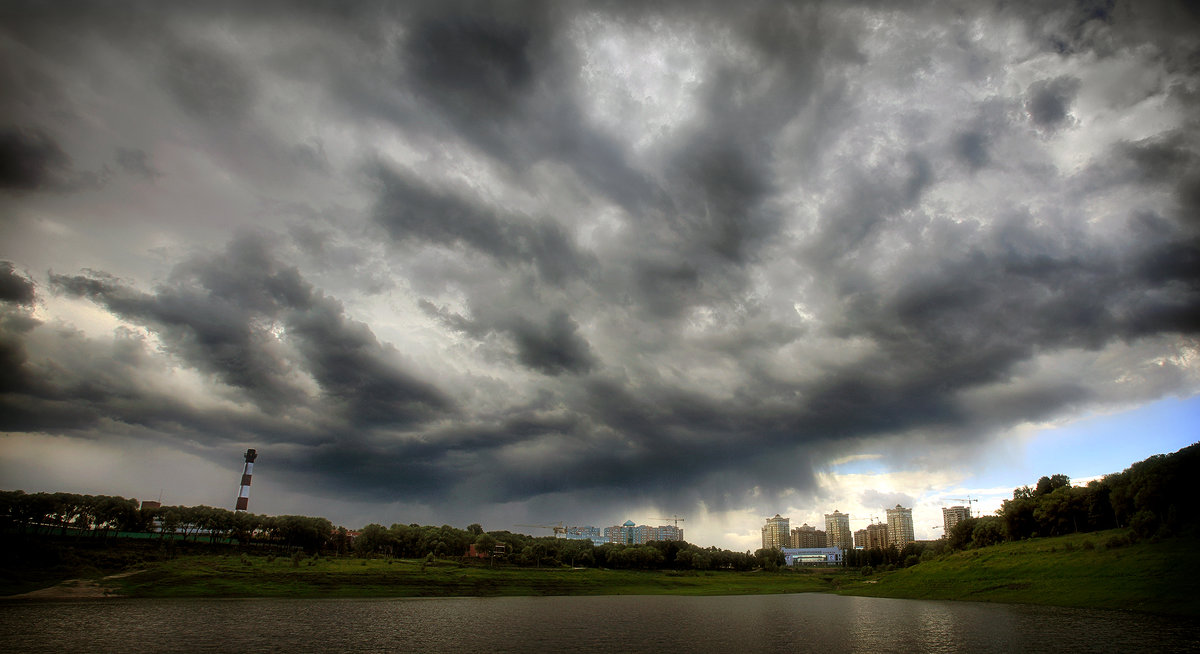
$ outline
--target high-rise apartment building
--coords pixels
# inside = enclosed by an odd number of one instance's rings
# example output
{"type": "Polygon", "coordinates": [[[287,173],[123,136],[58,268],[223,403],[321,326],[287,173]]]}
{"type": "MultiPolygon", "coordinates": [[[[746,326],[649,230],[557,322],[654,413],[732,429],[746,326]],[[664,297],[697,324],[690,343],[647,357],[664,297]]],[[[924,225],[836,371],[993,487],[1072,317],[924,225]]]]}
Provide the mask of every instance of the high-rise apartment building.
{"type": "Polygon", "coordinates": [[[662,525],[654,528],[653,540],[662,541],[683,541],[683,530],[676,526],[666,525],[662,525]]]}
{"type": "Polygon", "coordinates": [[[826,547],[826,532],[818,529],[805,523],[801,527],[793,528],[791,532],[792,548],[822,548],[826,547]]]}
{"type": "Polygon", "coordinates": [[[762,547],[765,549],[782,549],[790,545],[790,522],[789,518],[781,517],[778,513],[772,518],[768,518],[765,525],[762,528],[762,547]]]}
{"type": "Polygon", "coordinates": [[[842,549],[853,549],[854,546],[853,535],[850,529],[848,514],[844,514],[836,510],[831,514],[825,514],[827,538],[827,545],[830,547],[836,547],[842,549]]]}
{"type": "Polygon", "coordinates": [[[943,507],[943,537],[948,537],[955,525],[971,517],[970,508],[962,506],[955,506],[947,508],[943,507]]]}
{"type": "Polygon", "coordinates": [[[914,531],[911,508],[905,508],[898,504],[893,508],[887,510],[887,531],[889,544],[895,546],[898,550],[915,541],[914,531]]]}
{"type": "Polygon", "coordinates": [[[621,525],[609,527],[605,527],[603,531],[604,539],[609,543],[630,545],[634,544],[634,532],[636,525],[632,520],[628,520],[621,525]]]}
{"type": "Polygon", "coordinates": [[[865,528],[853,532],[855,548],[858,549],[869,549],[867,545],[867,531],[865,528]]]}
{"type": "Polygon", "coordinates": [[[865,538],[864,549],[885,549],[889,544],[888,533],[889,535],[889,525],[882,523],[873,523],[864,530],[865,534],[865,538]]]}

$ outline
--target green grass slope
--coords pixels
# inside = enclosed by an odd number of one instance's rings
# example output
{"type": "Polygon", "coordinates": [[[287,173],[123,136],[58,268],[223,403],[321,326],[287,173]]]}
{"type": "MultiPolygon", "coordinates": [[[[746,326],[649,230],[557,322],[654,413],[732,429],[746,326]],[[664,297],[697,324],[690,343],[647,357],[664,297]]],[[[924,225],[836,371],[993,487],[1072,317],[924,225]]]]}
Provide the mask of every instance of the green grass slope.
{"type": "Polygon", "coordinates": [[[1124,529],[1010,543],[952,554],[913,567],[846,582],[839,592],[846,594],[898,598],[966,600],[1128,610],[1171,615],[1200,615],[1200,594],[1196,593],[1198,585],[1200,538],[1182,537],[1129,544],[1124,529]]]}
{"type": "Polygon", "coordinates": [[[689,595],[716,595],[808,592],[830,590],[829,580],[813,574],[791,573],[786,574],[599,570],[594,569],[489,567],[443,562],[425,565],[419,560],[351,559],[304,559],[297,568],[290,559],[244,558],[209,555],[192,555],[150,564],[144,572],[115,581],[121,594],[136,597],[402,597],[654,594],[689,595]]]}

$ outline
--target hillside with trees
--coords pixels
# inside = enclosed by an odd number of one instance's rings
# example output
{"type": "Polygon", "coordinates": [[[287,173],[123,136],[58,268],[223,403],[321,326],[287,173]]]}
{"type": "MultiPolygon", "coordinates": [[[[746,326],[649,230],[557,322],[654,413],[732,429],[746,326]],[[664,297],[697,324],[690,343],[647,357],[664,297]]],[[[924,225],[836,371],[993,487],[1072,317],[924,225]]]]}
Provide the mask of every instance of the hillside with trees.
{"type": "Polygon", "coordinates": [[[954,550],[983,547],[1006,541],[1126,528],[1132,538],[1164,538],[1181,534],[1195,533],[1200,523],[1200,490],[1193,475],[1200,473],[1200,442],[1170,454],[1155,455],[1134,464],[1122,472],[1110,474],[1081,486],[1073,486],[1066,475],[1058,474],[1041,477],[1033,487],[1023,486],[1014,490],[1012,499],[1004,501],[997,515],[969,519],[959,523],[948,535],[948,547],[954,550]]]}

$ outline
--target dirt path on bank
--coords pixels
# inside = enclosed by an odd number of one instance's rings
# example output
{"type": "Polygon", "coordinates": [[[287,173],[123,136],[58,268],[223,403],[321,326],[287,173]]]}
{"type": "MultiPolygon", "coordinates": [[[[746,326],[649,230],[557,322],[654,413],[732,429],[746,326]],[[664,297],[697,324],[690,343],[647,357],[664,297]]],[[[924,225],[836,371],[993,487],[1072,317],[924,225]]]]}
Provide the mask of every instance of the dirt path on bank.
{"type": "Polygon", "coordinates": [[[64,581],[54,586],[25,593],[5,597],[0,599],[86,599],[119,597],[120,596],[112,586],[104,584],[104,581],[131,576],[144,571],[134,570],[103,577],[99,580],[91,579],[75,579],[64,581]]]}

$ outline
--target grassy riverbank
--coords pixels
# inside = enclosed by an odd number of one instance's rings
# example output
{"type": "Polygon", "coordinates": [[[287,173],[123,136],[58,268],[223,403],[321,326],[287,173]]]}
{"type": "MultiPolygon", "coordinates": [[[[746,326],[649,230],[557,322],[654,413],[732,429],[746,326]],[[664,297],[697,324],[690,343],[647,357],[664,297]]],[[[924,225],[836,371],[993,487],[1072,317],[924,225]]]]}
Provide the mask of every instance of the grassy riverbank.
{"type": "Polygon", "coordinates": [[[399,597],[655,594],[686,595],[716,595],[790,593],[830,590],[832,577],[815,573],[766,574],[759,572],[690,572],[496,567],[441,561],[426,565],[422,560],[381,559],[304,559],[297,568],[290,559],[246,558],[214,556],[191,556],[154,564],[147,571],[117,581],[121,594],[140,597],[399,597]]]}
{"type": "MultiPolygon", "coordinates": [[[[951,554],[905,569],[863,576],[856,570],[792,570],[772,573],[719,571],[695,572],[574,569],[561,567],[527,568],[444,561],[429,563],[419,559],[300,558],[193,551],[164,556],[156,550],[121,548],[79,550],[65,547],[51,558],[59,567],[39,571],[31,559],[8,558],[23,575],[6,574],[1,594],[9,595],[52,585],[70,576],[90,580],[98,597],[108,593],[132,597],[420,597],[635,594],[646,595],[723,595],[822,592],[899,598],[983,601],[1129,610],[1168,615],[1200,615],[1200,600],[1195,592],[1200,537],[1185,537],[1130,543],[1127,532],[1118,530],[1009,543],[951,554]]],[[[63,588],[80,593],[78,581],[63,588]]]]}
{"type": "Polygon", "coordinates": [[[1200,596],[1196,592],[1200,538],[1185,537],[1129,543],[1126,530],[1110,531],[1022,541],[955,553],[905,569],[847,581],[840,593],[880,597],[964,600],[1126,610],[1172,615],[1200,615],[1200,596]]]}

